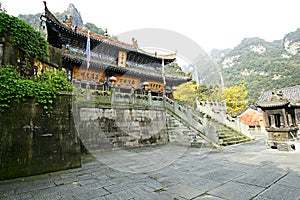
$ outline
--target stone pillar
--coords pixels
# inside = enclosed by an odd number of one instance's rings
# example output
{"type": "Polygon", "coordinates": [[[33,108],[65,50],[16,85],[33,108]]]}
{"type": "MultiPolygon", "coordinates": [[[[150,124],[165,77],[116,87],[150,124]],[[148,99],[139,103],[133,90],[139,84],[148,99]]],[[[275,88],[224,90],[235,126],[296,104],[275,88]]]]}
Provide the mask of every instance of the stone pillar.
{"type": "MultiPolygon", "coordinates": [[[[283,121],[280,121],[280,126],[283,127],[288,127],[288,121],[286,113],[284,107],[282,110],[283,121]]],[[[281,118],[280,120],[282,120],[281,118]]]]}
{"type": "Polygon", "coordinates": [[[111,102],[114,102],[115,100],[115,88],[113,84],[112,83],[111,90],[111,102]]]}
{"type": "Polygon", "coordinates": [[[149,90],[148,93],[148,104],[151,105],[152,105],[152,97],[151,90],[149,90]]]}
{"type": "Polygon", "coordinates": [[[86,87],[86,91],[87,95],[86,93],[87,97],[86,95],[86,100],[89,101],[91,100],[90,93],[90,85],[88,80],[87,79],[86,87]]]}
{"type": "Polygon", "coordinates": [[[133,86],[131,89],[130,101],[128,102],[131,104],[135,104],[136,103],[135,98],[135,94],[133,86]]]}

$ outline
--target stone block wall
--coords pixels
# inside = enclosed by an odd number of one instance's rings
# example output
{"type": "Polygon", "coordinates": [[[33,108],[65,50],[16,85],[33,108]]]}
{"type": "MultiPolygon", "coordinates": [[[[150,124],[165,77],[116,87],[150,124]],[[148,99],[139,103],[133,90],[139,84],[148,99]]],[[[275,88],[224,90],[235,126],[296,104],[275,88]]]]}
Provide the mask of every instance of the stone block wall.
{"type": "Polygon", "coordinates": [[[54,103],[53,110],[50,116],[44,114],[41,106],[37,105],[34,99],[30,99],[24,102],[14,104],[4,112],[0,114],[0,180],[32,175],[77,167],[81,167],[80,150],[80,143],[74,128],[74,123],[71,106],[71,100],[72,96],[68,95],[57,96],[57,98],[54,103]]]}
{"type": "Polygon", "coordinates": [[[165,144],[168,143],[168,136],[166,128],[166,112],[164,109],[160,110],[130,109],[126,108],[122,109],[106,108],[77,108],[77,115],[75,118],[75,123],[83,145],[90,151],[105,151],[117,148],[126,148],[139,147],[151,145],[165,144]]]}

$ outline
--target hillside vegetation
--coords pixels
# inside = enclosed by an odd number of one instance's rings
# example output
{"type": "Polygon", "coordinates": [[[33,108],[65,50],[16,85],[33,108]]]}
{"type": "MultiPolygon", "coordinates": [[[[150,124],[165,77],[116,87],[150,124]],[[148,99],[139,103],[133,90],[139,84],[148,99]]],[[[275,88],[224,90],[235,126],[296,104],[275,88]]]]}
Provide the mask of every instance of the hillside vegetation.
{"type": "Polygon", "coordinates": [[[268,42],[259,38],[247,38],[241,41],[241,43],[233,49],[219,50],[213,50],[211,53],[211,57],[223,75],[225,86],[229,87],[231,86],[238,85],[245,80],[247,92],[249,93],[248,100],[250,104],[254,104],[259,96],[262,90],[269,90],[277,88],[281,88],[300,84],[300,28],[294,32],[288,34],[281,40],[277,40],[272,42],[268,42]]]}

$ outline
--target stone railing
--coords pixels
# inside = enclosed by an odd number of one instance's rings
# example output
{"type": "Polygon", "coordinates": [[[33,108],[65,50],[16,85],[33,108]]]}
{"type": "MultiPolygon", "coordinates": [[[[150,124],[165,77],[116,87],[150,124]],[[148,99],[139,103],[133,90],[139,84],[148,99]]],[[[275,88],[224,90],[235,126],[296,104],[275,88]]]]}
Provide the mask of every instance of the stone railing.
{"type": "Polygon", "coordinates": [[[216,121],[238,132],[239,132],[252,139],[254,138],[249,131],[249,126],[242,123],[241,122],[239,118],[233,118],[229,116],[226,112],[225,105],[217,102],[207,102],[197,101],[197,110],[207,115],[216,121]]]}
{"type": "Polygon", "coordinates": [[[87,82],[83,81],[77,81],[72,83],[74,87],[75,85],[76,91],[76,100],[82,102],[88,102],[92,103],[97,104],[121,106],[125,107],[128,106],[134,107],[135,106],[147,108],[154,107],[154,108],[158,107],[163,108],[164,104],[163,103],[163,96],[152,96],[151,91],[143,91],[143,94],[139,94],[133,89],[129,90],[128,92],[124,92],[116,91],[113,86],[99,87],[93,86],[93,84],[89,82],[89,86],[85,86],[87,82]]]}
{"type": "Polygon", "coordinates": [[[202,138],[211,143],[211,144],[216,147],[220,147],[219,146],[216,142],[217,142],[217,134],[215,129],[208,129],[207,124],[207,120],[204,118],[202,118],[196,114],[190,109],[179,104],[177,102],[165,97],[164,105],[166,109],[173,113],[176,116],[191,128],[198,132],[202,138]]]}

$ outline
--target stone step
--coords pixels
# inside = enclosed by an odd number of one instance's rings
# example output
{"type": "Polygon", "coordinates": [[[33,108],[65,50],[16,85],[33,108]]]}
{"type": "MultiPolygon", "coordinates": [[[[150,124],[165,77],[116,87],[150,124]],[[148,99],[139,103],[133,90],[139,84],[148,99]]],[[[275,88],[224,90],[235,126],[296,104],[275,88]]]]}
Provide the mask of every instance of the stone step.
{"type": "Polygon", "coordinates": [[[236,140],[228,141],[224,141],[217,143],[222,146],[226,146],[236,144],[247,142],[251,141],[252,140],[247,138],[246,139],[236,140]]]}
{"type": "Polygon", "coordinates": [[[218,130],[233,130],[231,128],[224,126],[226,125],[221,125],[211,124],[218,130]]]}
{"type": "MultiPolygon", "coordinates": [[[[213,126],[217,133],[222,146],[224,146],[249,141],[249,139],[245,136],[226,126],[226,125],[219,122],[200,112],[193,112],[196,114],[201,118],[206,118],[210,126],[213,126]]],[[[196,134],[187,127],[181,121],[176,119],[175,117],[171,117],[171,118],[169,122],[173,123],[171,127],[168,127],[168,131],[181,132],[186,136],[190,137],[191,138],[195,137],[196,134]],[[185,128],[182,127],[184,126],[185,128]]]]}
{"type": "Polygon", "coordinates": [[[230,132],[231,133],[227,132],[229,133],[218,133],[218,136],[223,138],[227,137],[240,136],[247,137],[243,135],[238,133],[230,132]]]}
{"type": "Polygon", "coordinates": [[[240,136],[232,136],[234,137],[220,138],[218,139],[225,141],[223,142],[237,141],[241,141],[247,139],[246,137],[240,136]]]}
{"type": "Polygon", "coordinates": [[[220,134],[228,135],[237,134],[235,131],[231,130],[226,130],[222,131],[218,130],[216,131],[219,135],[220,134]]]}
{"type": "Polygon", "coordinates": [[[223,137],[236,135],[239,136],[245,136],[246,138],[246,136],[238,132],[233,131],[231,130],[232,131],[218,132],[217,132],[219,136],[223,136],[223,137]]]}

